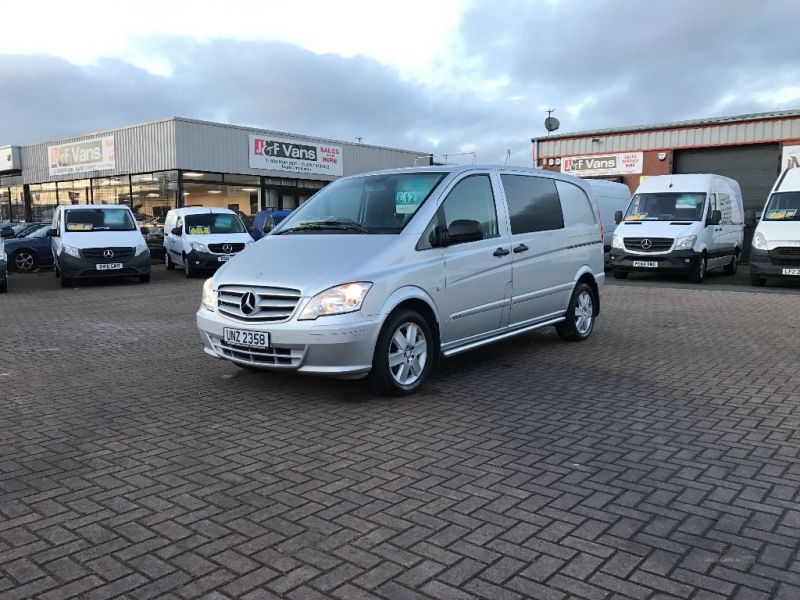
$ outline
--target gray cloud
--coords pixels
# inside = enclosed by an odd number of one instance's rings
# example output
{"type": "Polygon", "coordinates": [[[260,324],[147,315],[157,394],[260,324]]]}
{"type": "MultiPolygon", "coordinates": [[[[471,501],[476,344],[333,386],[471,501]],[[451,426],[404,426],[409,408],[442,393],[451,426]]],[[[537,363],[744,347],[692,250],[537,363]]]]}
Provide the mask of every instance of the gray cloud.
{"type": "Polygon", "coordinates": [[[755,9],[745,0],[674,1],[661,3],[610,0],[606,2],[504,2],[478,3],[463,16],[458,51],[441,64],[449,66],[452,85],[427,86],[403,79],[394,70],[362,56],[317,55],[284,43],[221,41],[199,43],[173,39],[150,40],[147,49],[165,58],[174,68],[172,76],[157,76],[117,59],[105,59],[81,68],[54,57],[0,55],[0,137],[0,143],[22,143],[98,130],[173,115],[208,119],[341,139],[364,138],[364,142],[451,154],[463,145],[473,145],[484,162],[502,162],[506,149],[512,149],[514,164],[530,164],[530,136],[543,134],[543,106],[555,106],[565,131],[788,108],[758,100],[759,92],[800,84],[800,64],[796,61],[791,17],[793,4],[787,0],[768,0],[755,9]],[[493,94],[478,92],[480,82],[505,77],[510,83],[493,94]],[[566,109],[592,99],[575,117],[566,109]]]}

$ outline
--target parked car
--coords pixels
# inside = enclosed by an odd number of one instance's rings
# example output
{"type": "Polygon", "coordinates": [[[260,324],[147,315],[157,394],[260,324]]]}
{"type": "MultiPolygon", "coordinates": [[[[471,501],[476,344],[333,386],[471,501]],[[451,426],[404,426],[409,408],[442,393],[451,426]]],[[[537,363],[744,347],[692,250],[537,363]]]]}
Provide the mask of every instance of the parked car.
{"type": "Polygon", "coordinates": [[[25,233],[13,238],[6,238],[6,252],[11,268],[18,272],[32,272],[42,266],[49,266],[53,264],[53,260],[51,248],[51,239],[47,236],[48,224],[44,223],[44,227],[40,225],[26,229],[25,233]]]}
{"type": "Polygon", "coordinates": [[[786,169],[780,174],[767,200],[760,220],[755,230],[750,253],[751,284],[755,286],[765,286],[767,277],[800,280],[800,168],[786,169]]]}
{"type": "Polygon", "coordinates": [[[164,231],[165,262],[168,270],[173,270],[177,267],[182,267],[187,277],[192,277],[202,270],[216,269],[253,242],[240,217],[230,209],[222,208],[189,207],[170,210],[167,214],[164,231]]]}
{"type": "Polygon", "coordinates": [[[625,212],[630,204],[631,198],[630,190],[627,185],[611,181],[599,179],[588,179],[584,180],[591,186],[598,206],[601,223],[603,228],[604,262],[606,266],[610,266],[609,256],[614,232],[616,227],[615,216],[617,211],[625,212]]]}
{"type": "Polygon", "coordinates": [[[733,179],[711,174],[681,174],[647,177],[637,190],[623,219],[623,211],[617,211],[616,220],[619,224],[614,233],[610,258],[615,278],[623,279],[632,271],[659,272],[687,272],[691,282],[702,283],[708,270],[721,268],[728,275],[736,274],[744,238],[743,205],[739,184],[733,179]]]}
{"type": "Polygon", "coordinates": [[[273,229],[282,221],[291,214],[292,210],[283,210],[267,209],[258,212],[254,218],[251,234],[254,240],[259,240],[273,229]]]}
{"type": "Polygon", "coordinates": [[[47,230],[47,235],[53,239],[51,249],[55,264],[55,275],[60,278],[61,287],[68,287],[75,279],[125,276],[136,277],[142,283],[149,282],[151,267],[149,250],[140,231],[136,225],[132,211],[125,205],[74,205],[56,207],[53,219],[53,227],[47,230]]]}
{"type": "Polygon", "coordinates": [[[4,244],[4,239],[0,236],[0,293],[6,293],[8,289],[7,256],[5,251],[4,244]]]}
{"type": "Polygon", "coordinates": [[[601,230],[591,189],[584,181],[567,175],[526,168],[469,165],[414,168],[347,177],[330,184],[286,218],[272,233],[234,258],[205,283],[197,321],[207,354],[250,368],[285,370],[353,378],[367,375],[376,388],[392,394],[409,394],[419,389],[439,359],[537,328],[555,326],[561,338],[579,341],[590,337],[599,312],[600,290],[604,279],[601,230]]]}

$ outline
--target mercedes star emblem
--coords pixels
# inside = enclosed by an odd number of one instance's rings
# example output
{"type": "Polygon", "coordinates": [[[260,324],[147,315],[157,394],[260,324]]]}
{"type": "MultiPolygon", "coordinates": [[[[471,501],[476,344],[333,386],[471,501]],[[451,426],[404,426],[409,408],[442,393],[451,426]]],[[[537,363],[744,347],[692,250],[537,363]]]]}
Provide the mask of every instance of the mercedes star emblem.
{"type": "Polygon", "coordinates": [[[232,250],[232,246],[229,244],[224,244],[222,249],[224,253],[231,253],[232,250]]]}
{"type": "Polygon", "coordinates": [[[108,249],[103,252],[103,257],[107,259],[110,259],[114,257],[114,253],[112,250],[108,249]]]}
{"type": "Polygon", "coordinates": [[[641,247],[645,250],[649,250],[652,246],[652,241],[646,238],[641,241],[641,247]]]}
{"type": "Polygon", "coordinates": [[[257,306],[257,301],[256,296],[252,291],[247,292],[241,297],[240,306],[241,311],[244,315],[249,316],[256,312],[257,306]]]}

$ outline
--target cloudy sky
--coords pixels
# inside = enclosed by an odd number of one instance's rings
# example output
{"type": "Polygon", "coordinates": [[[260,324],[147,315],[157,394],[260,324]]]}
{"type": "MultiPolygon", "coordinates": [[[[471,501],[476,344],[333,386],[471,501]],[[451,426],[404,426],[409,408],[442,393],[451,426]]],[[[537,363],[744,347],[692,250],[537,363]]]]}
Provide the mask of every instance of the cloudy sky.
{"type": "Polygon", "coordinates": [[[671,0],[663,3],[646,0],[405,0],[401,3],[356,0],[287,2],[231,0],[223,2],[154,0],[2,2],[3,31],[0,37],[0,144],[22,144],[171,116],[184,116],[346,140],[361,137],[364,142],[450,155],[475,151],[480,162],[502,162],[510,149],[513,164],[530,165],[531,137],[544,134],[545,109],[555,108],[562,132],[800,107],[800,54],[797,46],[797,0],[671,0]]]}

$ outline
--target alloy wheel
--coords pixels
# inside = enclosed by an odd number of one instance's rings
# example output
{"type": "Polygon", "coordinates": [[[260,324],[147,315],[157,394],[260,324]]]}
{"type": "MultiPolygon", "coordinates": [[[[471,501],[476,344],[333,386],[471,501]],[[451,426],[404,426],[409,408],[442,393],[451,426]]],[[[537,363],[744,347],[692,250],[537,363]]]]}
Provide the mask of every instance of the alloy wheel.
{"type": "Polygon", "coordinates": [[[15,266],[18,271],[27,272],[33,270],[35,265],[35,258],[31,253],[22,251],[16,254],[15,257],[15,266]]]}
{"type": "Polygon", "coordinates": [[[428,358],[428,342],[424,332],[418,325],[412,322],[405,322],[396,329],[391,339],[388,359],[389,369],[394,380],[399,384],[405,386],[414,384],[422,374],[428,358]]]}
{"type": "Polygon", "coordinates": [[[593,304],[591,295],[588,291],[584,290],[576,297],[575,309],[574,313],[575,317],[575,325],[578,332],[584,337],[591,329],[593,318],[593,304]]]}

